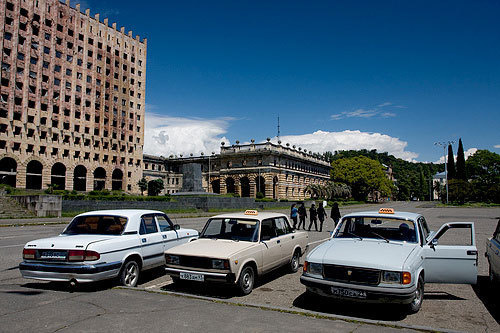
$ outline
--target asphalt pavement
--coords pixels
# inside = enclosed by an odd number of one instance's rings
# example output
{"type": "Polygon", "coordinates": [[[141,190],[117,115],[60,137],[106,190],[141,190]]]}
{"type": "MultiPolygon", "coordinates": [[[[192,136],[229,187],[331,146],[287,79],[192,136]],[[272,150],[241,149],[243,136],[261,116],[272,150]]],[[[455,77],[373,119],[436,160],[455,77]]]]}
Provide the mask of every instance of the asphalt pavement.
{"type": "MultiPolygon", "coordinates": [[[[478,332],[499,331],[500,313],[496,297],[491,294],[487,278],[488,266],[484,256],[486,238],[492,235],[500,212],[500,208],[436,208],[431,205],[416,203],[395,202],[384,205],[400,210],[419,212],[425,216],[431,228],[435,231],[443,222],[458,221],[475,221],[476,242],[479,252],[479,277],[477,286],[427,284],[421,311],[413,315],[405,315],[396,307],[338,303],[323,299],[313,303],[304,300],[305,287],[299,283],[300,272],[293,274],[277,271],[263,277],[249,296],[241,297],[226,289],[216,287],[208,288],[195,284],[188,284],[181,287],[175,287],[160,269],[144,274],[139,287],[133,290],[112,288],[116,285],[109,282],[85,286],[72,291],[65,285],[21,279],[17,266],[21,260],[22,247],[29,240],[56,235],[64,228],[65,224],[32,225],[0,228],[0,331],[75,331],[130,330],[145,329],[155,331],[271,331],[281,330],[300,331],[312,330],[316,331],[393,330],[393,325],[407,329],[427,327],[437,329],[478,332]]],[[[322,232],[310,232],[311,247],[315,246],[328,237],[333,225],[330,219],[322,232]]],[[[200,230],[206,221],[206,217],[173,219],[182,226],[200,230]]],[[[382,205],[365,205],[340,208],[343,215],[352,211],[375,210],[382,205]]]]}

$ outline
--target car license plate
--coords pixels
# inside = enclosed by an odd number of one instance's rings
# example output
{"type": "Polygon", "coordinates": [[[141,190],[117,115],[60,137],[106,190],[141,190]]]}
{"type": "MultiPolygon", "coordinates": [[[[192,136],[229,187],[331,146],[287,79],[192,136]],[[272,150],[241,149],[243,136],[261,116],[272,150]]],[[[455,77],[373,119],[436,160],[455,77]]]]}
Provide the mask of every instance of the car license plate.
{"type": "Polygon", "coordinates": [[[54,251],[50,250],[48,251],[41,251],[40,255],[40,259],[48,259],[65,260],[67,255],[66,251],[54,251]]]}
{"type": "Polygon", "coordinates": [[[331,291],[333,295],[343,297],[358,298],[362,298],[362,299],[366,298],[366,292],[364,291],[356,290],[345,288],[343,288],[331,287],[331,291]]]}
{"type": "Polygon", "coordinates": [[[180,279],[186,280],[197,281],[203,282],[204,280],[204,275],[202,274],[189,273],[181,272],[180,275],[180,279]]]}

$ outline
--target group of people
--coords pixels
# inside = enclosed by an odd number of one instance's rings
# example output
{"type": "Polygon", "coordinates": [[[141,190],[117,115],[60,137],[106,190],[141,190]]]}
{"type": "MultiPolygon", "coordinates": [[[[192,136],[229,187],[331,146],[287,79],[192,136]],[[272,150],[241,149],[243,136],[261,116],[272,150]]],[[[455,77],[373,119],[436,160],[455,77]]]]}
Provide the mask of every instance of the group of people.
{"type": "MultiPolygon", "coordinates": [[[[323,224],[327,215],[325,208],[322,203],[319,203],[319,207],[317,209],[315,204],[313,203],[309,209],[309,215],[310,221],[308,229],[309,232],[314,223],[315,230],[321,232],[323,228],[323,224]],[[319,219],[319,231],[317,223],[319,219]]],[[[305,231],[305,227],[307,215],[307,210],[302,202],[297,209],[296,204],[292,204],[290,216],[293,222],[293,229],[299,229],[302,227],[305,231]]],[[[337,203],[333,203],[330,215],[334,222],[333,228],[335,228],[341,217],[338,205],[337,203]]]]}

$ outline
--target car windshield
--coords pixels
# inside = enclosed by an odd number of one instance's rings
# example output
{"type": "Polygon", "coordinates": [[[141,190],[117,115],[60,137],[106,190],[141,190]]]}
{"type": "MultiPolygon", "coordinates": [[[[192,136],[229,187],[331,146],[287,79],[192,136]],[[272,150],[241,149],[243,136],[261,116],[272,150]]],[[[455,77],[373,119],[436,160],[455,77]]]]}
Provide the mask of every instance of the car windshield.
{"type": "Polygon", "coordinates": [[[414,243],[417,241],[415,229],[415,224],[411,221],[394,218],[364,216],[358,216],[354,217],[348,217],[343,219],[340,227],[334,236],[334,238],[357,238],[362,239],[366,238],[375,239],[380,239],[386,241],[404,241],[414,243]]]}
{"type": "Polygon", "coordinates": [[[258,228],[259,224],[258,220],[230,218],[216,218],[208,220],[199,238],[229,239],[239,241],[247,241],[256,242],[258,238],[258,228]]]}
{"type": "Polygon", "coordinates": [[[120,235],[123,231],[127,222],[127,218],[123,217],[116,216],[102,215],[89,215],[85,216],[76,216],[64,231],[63,234],[70,235],[87,234],[110,235],[120,235]]]}

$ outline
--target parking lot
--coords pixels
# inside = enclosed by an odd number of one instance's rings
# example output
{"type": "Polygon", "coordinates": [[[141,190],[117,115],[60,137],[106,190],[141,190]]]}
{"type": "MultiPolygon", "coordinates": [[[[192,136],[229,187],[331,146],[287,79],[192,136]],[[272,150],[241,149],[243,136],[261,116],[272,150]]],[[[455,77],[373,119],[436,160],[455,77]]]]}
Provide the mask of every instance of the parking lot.
{"type": "MultiPolygon", "coordinates": [[[[419,313],[407,316],[398,306],[379,306],[355,304],[319,299],[314,302],[306,302],[304,298],[305,287],[299,282],[300,271],[294,274],[278,271],[262,277],[251,294],[243,297],[236,296],[233,291],[219,287],[208,288],[195,284],[185,284],[180,287],[172,284],[170,278],[162,274],[162,270],[155,270],[144,275],[138,288],[152,292],[169,292],[212,297],[224,302],[228,301],[247,304],[286,308],[296,311],[308,310],[331,315],[346,316],[387,322],[387,324],[398,324],[424,326],[433,328],[475,332],[499,330],[500,311],[495,297],[491,292],[488,280],[488,265],[484,255],[486,238],[492,235],[500,214],[500,208],[439,208],[423,203],[394,202],[388,205],[398,210],[422,213],[426,218],[432,230],[438,229],[443,223],[453,221],[475,221],[476,243],[479,253],[479,273],[477,286],[427,284],[424,296],[424,302],[419,313]]],[[[3,300],[0,305],[4,307],[30,300],[30,294],[49,291],[58,295],[69,293],[65,288],[44,282],[37,282],[21,278],[17,266],[21,260],[21,253],[24,243],[33,239],[57,235],[65,225],[48,225],[46,226],[24,226],[0,228],[0,290],[3,300]]],[[[329,220],[322,233],[311,231],[310,236],[311,248],[328,238],[333,223],[329,220]]],[[[176,224],[200,230],[207,220],[203,218],[176,219],[176,224]]],[[[108,290],[113,287],[113,283],[104,283],[97,286],[84,287],[74,293],[94,291],[100,293],[119,292],[119,290],[108,290]]],[[[343,215],[352,211],[377,210],[381,205],[363,205],[340,210],[343,215]]],[[[0,316],[10,312],[2,309],[0,316]]]]}

